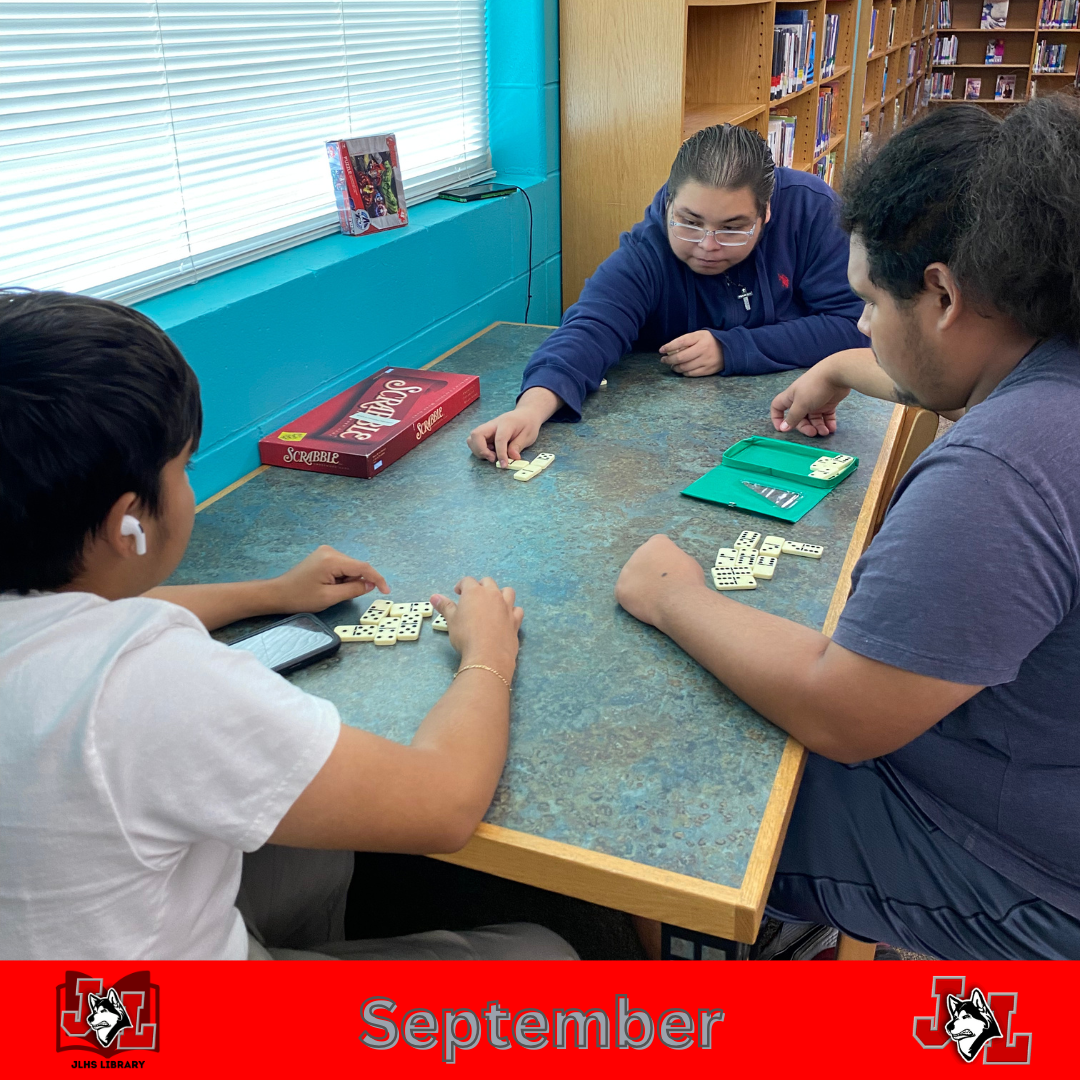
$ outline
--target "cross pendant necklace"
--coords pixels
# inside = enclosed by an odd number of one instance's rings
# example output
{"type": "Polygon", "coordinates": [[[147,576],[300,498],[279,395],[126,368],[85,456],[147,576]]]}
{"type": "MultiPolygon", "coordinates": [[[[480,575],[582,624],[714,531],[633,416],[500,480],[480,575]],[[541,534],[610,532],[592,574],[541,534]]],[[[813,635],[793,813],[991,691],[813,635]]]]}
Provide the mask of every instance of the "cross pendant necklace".
{"type": "Polygon", "coordinates": [[[747,311],[751,310],[750,300],[754,294],[744,285],[741,293],[737,294],[737,298],[743,301],[744,306],[747,311]]]}

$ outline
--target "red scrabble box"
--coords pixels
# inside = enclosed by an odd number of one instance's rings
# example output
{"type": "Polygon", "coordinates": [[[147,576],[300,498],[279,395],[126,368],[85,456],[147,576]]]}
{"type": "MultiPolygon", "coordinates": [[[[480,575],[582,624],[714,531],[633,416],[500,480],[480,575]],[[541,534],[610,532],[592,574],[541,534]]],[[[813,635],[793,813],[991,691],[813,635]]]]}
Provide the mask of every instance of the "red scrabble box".
{"type": "Polygon", "coordinates": [[[260,440],[259,449],[261,463],[309,471],[370,478],[412,449],[481,396],[478,376],[387,367],[260,440]]]}

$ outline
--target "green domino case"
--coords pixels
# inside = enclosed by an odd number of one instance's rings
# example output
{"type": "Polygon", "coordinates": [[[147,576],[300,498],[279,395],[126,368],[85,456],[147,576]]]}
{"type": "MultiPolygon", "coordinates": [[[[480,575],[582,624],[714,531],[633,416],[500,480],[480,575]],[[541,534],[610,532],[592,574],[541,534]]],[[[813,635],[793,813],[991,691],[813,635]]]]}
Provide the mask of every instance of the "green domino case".
{"type": "Polygon", "coordinates": [[[812,463],[822,457],[838,457],[840,453],[792,442],[762,437],[749,437],[734,444],[723,453],[721,464],[690,484],[681,494],[793,523],[798,521],[858,468],[858,458],[853,456],[853,461],[832,479],[820,479],[810,476],[812,463]],[[801,497],[792,507],[785,509],[744,485],[744,481],[798,493],[801,497]]]}

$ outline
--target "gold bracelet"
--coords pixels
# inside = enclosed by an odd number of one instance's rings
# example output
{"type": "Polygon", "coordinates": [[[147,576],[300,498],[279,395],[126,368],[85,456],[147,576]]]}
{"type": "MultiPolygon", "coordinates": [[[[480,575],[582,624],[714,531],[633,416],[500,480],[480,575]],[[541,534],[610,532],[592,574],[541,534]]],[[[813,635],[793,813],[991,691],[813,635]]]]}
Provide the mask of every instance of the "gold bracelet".
{"type": "Polygon", "coordinates": [[[504,684],[507,688],[508,692],[512,693],[512,688],[509,682],[495,669],[487,665],[481,664],[471,664],[460,667],[453,677],[455,678],[464,671],[471,669],[480,669],[488,671],[497,676],[504,684]]]}

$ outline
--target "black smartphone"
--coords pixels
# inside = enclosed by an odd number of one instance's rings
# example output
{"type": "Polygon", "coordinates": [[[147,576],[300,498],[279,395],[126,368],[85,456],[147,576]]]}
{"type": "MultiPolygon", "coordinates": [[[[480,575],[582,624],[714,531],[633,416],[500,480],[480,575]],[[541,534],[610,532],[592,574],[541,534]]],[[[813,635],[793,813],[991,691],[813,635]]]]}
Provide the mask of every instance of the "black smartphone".
{"type": "Polygon", "coordinates": [[[246,650],[255,655],[264,665],[281,674],[290,673],[321,659],[334,655],[340,647],[340,639],[312,614],[297,614],[231,642],[229,648],[246,650]]]}

